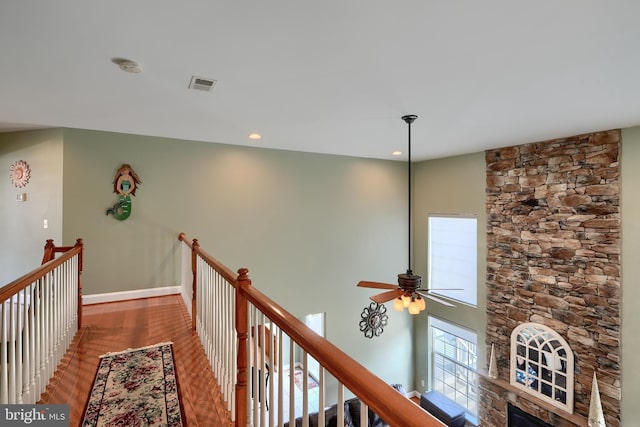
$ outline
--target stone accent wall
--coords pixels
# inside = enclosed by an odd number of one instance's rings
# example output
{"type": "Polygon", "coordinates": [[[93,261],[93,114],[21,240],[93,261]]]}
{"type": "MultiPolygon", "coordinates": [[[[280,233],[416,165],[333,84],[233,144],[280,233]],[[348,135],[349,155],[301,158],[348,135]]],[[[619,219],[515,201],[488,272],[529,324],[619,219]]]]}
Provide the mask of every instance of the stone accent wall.
{"type": "MultiPolygon", "coordinates": [[[[486,151],[487,184],[486,197],[488,222],[487,227],[487,343],[489,349],[494,343],[500,380],[509,383],[509,338],[514,327],[524,321],[544,324],[554,329],[568,342],[575,354],[575,385],[574,414],[587,419],[593,371],[597,373],[603,409],[608,426],[620,426],[621,377],[620,372],[621,355],[620,338],[621,316],[620,243],[621,229],[620,206],[620,130],[614,130],[486,151]]],[[[480,419],[483,426],[504,425],[507,404],[504,396],[495,389],[497,382],[482,380],[480,386],[480,419]]],[[[515,405],[548,421],[551,416],[543,413],[554,411],[540,403],[509,392],[515,405]]]]}

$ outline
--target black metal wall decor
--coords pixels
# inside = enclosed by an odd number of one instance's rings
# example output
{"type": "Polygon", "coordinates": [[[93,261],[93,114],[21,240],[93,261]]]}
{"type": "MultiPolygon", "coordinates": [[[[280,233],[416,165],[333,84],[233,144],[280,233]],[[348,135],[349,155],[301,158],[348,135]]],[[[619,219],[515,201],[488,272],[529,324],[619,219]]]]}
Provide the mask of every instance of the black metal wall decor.
{"type": "Polygon", "coordinates": [[[361,314],[361,321],[359,322],[360,330],[364,333],[365,337],[372,339],[375,336],[379,336],[383,333],[383,328],[387,325],[388,317],[386,313],[387,309],[383,304],[379,304],[375,302],[371,302],[369,306],[364,308],[361,314]]]}

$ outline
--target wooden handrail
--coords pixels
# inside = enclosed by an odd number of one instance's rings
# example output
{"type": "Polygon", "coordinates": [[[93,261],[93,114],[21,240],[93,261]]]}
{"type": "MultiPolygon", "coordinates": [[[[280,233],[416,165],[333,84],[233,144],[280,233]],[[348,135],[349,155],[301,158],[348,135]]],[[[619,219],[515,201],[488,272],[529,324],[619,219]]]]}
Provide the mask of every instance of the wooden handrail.
{"type": "Polygon", "coordinates": [[[39,395],[44,392],[46,385],[82,323],[82,298],[83,242],[79,238],[74,246],[56,247],[51,240],[47,240],[41,266],[0,288],[0,303],[4,325],[1,338],[3,343],[0,361],[0,373],[2,385],[0,396],[1,403],[35,403],[39,395]],[[77,293],[77,308],[74,300],[77,293]],[[62,253],[57,259],[55,253],[62,253]]]}
{"type": "MultiPolygon", "coordinates": [[[[224,279],[228,282],[235,288],[236,286],[236,281],[237,277],[235,273],[200,247],[199,243],[197,245],[190,242],[185,233],[179,233],[178,239],[182,241],[206,262],[210,266],[220,274],[224,277],[224,279]]],[[[199,241],[197,239],[193,239],[193,242],[197,243],[199,241]]]]}
{"type": "Polygon", "coordinates": [[[246,268],[239,269],[237,275],[201,248],[196,239],[190,242],[185,233],[180,233],[179,240],[184,242],[192,251],[192,268],[194,284],[193,293],[195,299],[196,255],[200,256],[205,262],[225,279],[235,290],[235,324],[237,339],[237,365],[235,392],[235,426],[247,426],[247,404],[248,391],[247,376],[248,369],[247,362],[248,323],[249,301],[285,333],[301,348],[314,358],[332,375],[342,384],[351,391],[375,413],[390,425],[397,427],[416,427],[443,426],[445,425],[408,399],[330,342],[317,334],[302,322],[261,292],[253,287],[246,268]]]}
{"type": "MultiPolygon", "coordinates": [[[[263,313],[284,332],[288,335],[302,348],[315,359],[341,383],[354,393],[363,401],[379,416],[391,426],[408,427],[443,426],[441,422],[392,388],[388,384],[368,370],[326,339],[320,336],[298,319],[251,285],[250,281],[240,281],[236,293],[239,298],[248,300],[263,313]]],[[[246,276],[247,270],[242,268],[239,272],[240,276],[246,276]]],[[[238,372],[238,387],[240,387],[241,373],[238,372]]],[[[246,329],[246,321],[239,320],[246,329]]],[[[239,349],[243,350],[243,344],[239,341],[239,349]]],[[[246,343],[246,331],[243,331],[246,343]]],[[[240,368],[240,352],[238,363],[240,368]]],[[[241,332],[238,328],[239,339],[241,332]]],[[[246,371],[244,377],[246,383],[246,371]]]]}
{"type": "MultiPolygon", "coordinates": [[[[45,275],[76,255],[82,254],[83,246],[82,239],[78,239],[76,245],[67,248],[63,255],[45,262],[41,266],[0,288],[0,301],[6,300],[22,290],[32,283],[45,275]]],[[[80,255],[79,262],[79,275],[82,270],[82,256],[80,255]]]]}

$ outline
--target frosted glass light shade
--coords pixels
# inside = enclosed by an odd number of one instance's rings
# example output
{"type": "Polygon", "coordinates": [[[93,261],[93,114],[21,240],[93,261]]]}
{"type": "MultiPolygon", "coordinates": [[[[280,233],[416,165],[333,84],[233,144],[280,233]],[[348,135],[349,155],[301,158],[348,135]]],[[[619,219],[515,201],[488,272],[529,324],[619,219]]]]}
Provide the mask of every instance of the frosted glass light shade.
{"type": "Polygon", "coordinates": [[[411,298],[410,296],[405,294],[406,295],[402,295],[401,298],[403,302],[405,308],[409,307],[410,301],[411,303],[411,298]]]}

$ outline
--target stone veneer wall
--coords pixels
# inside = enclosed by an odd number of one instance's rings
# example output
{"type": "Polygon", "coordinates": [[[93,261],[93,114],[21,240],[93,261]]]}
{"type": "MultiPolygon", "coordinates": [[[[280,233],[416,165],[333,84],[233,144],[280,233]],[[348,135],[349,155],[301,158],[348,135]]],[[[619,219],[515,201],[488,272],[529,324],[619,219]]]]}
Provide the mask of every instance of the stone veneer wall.
{"type": "Polygon", "coordinates": [[[587,425],[593,371],[597,374],[603,409],[608,426],[620,426],[621,377],[620,372],[621,355],[620,338],[621,317],[620,244],[621,229],[620,206],[620,130],[615,130],[486,151],[487,187],[486,191],[487,225],[487,348],[494,344],[499,374],[497,382],[483,377],[480,383],[480,418],[482,426],[505,426],[507,400],[553,425],[587,425]],[[509,381],[510,336],[514,327],[523,322],[535,322],[545,324],[560,333],[575,353],[575,383],[574,417],[557,418],[552,407],[517,393],[505,386],[509,381]]]}

